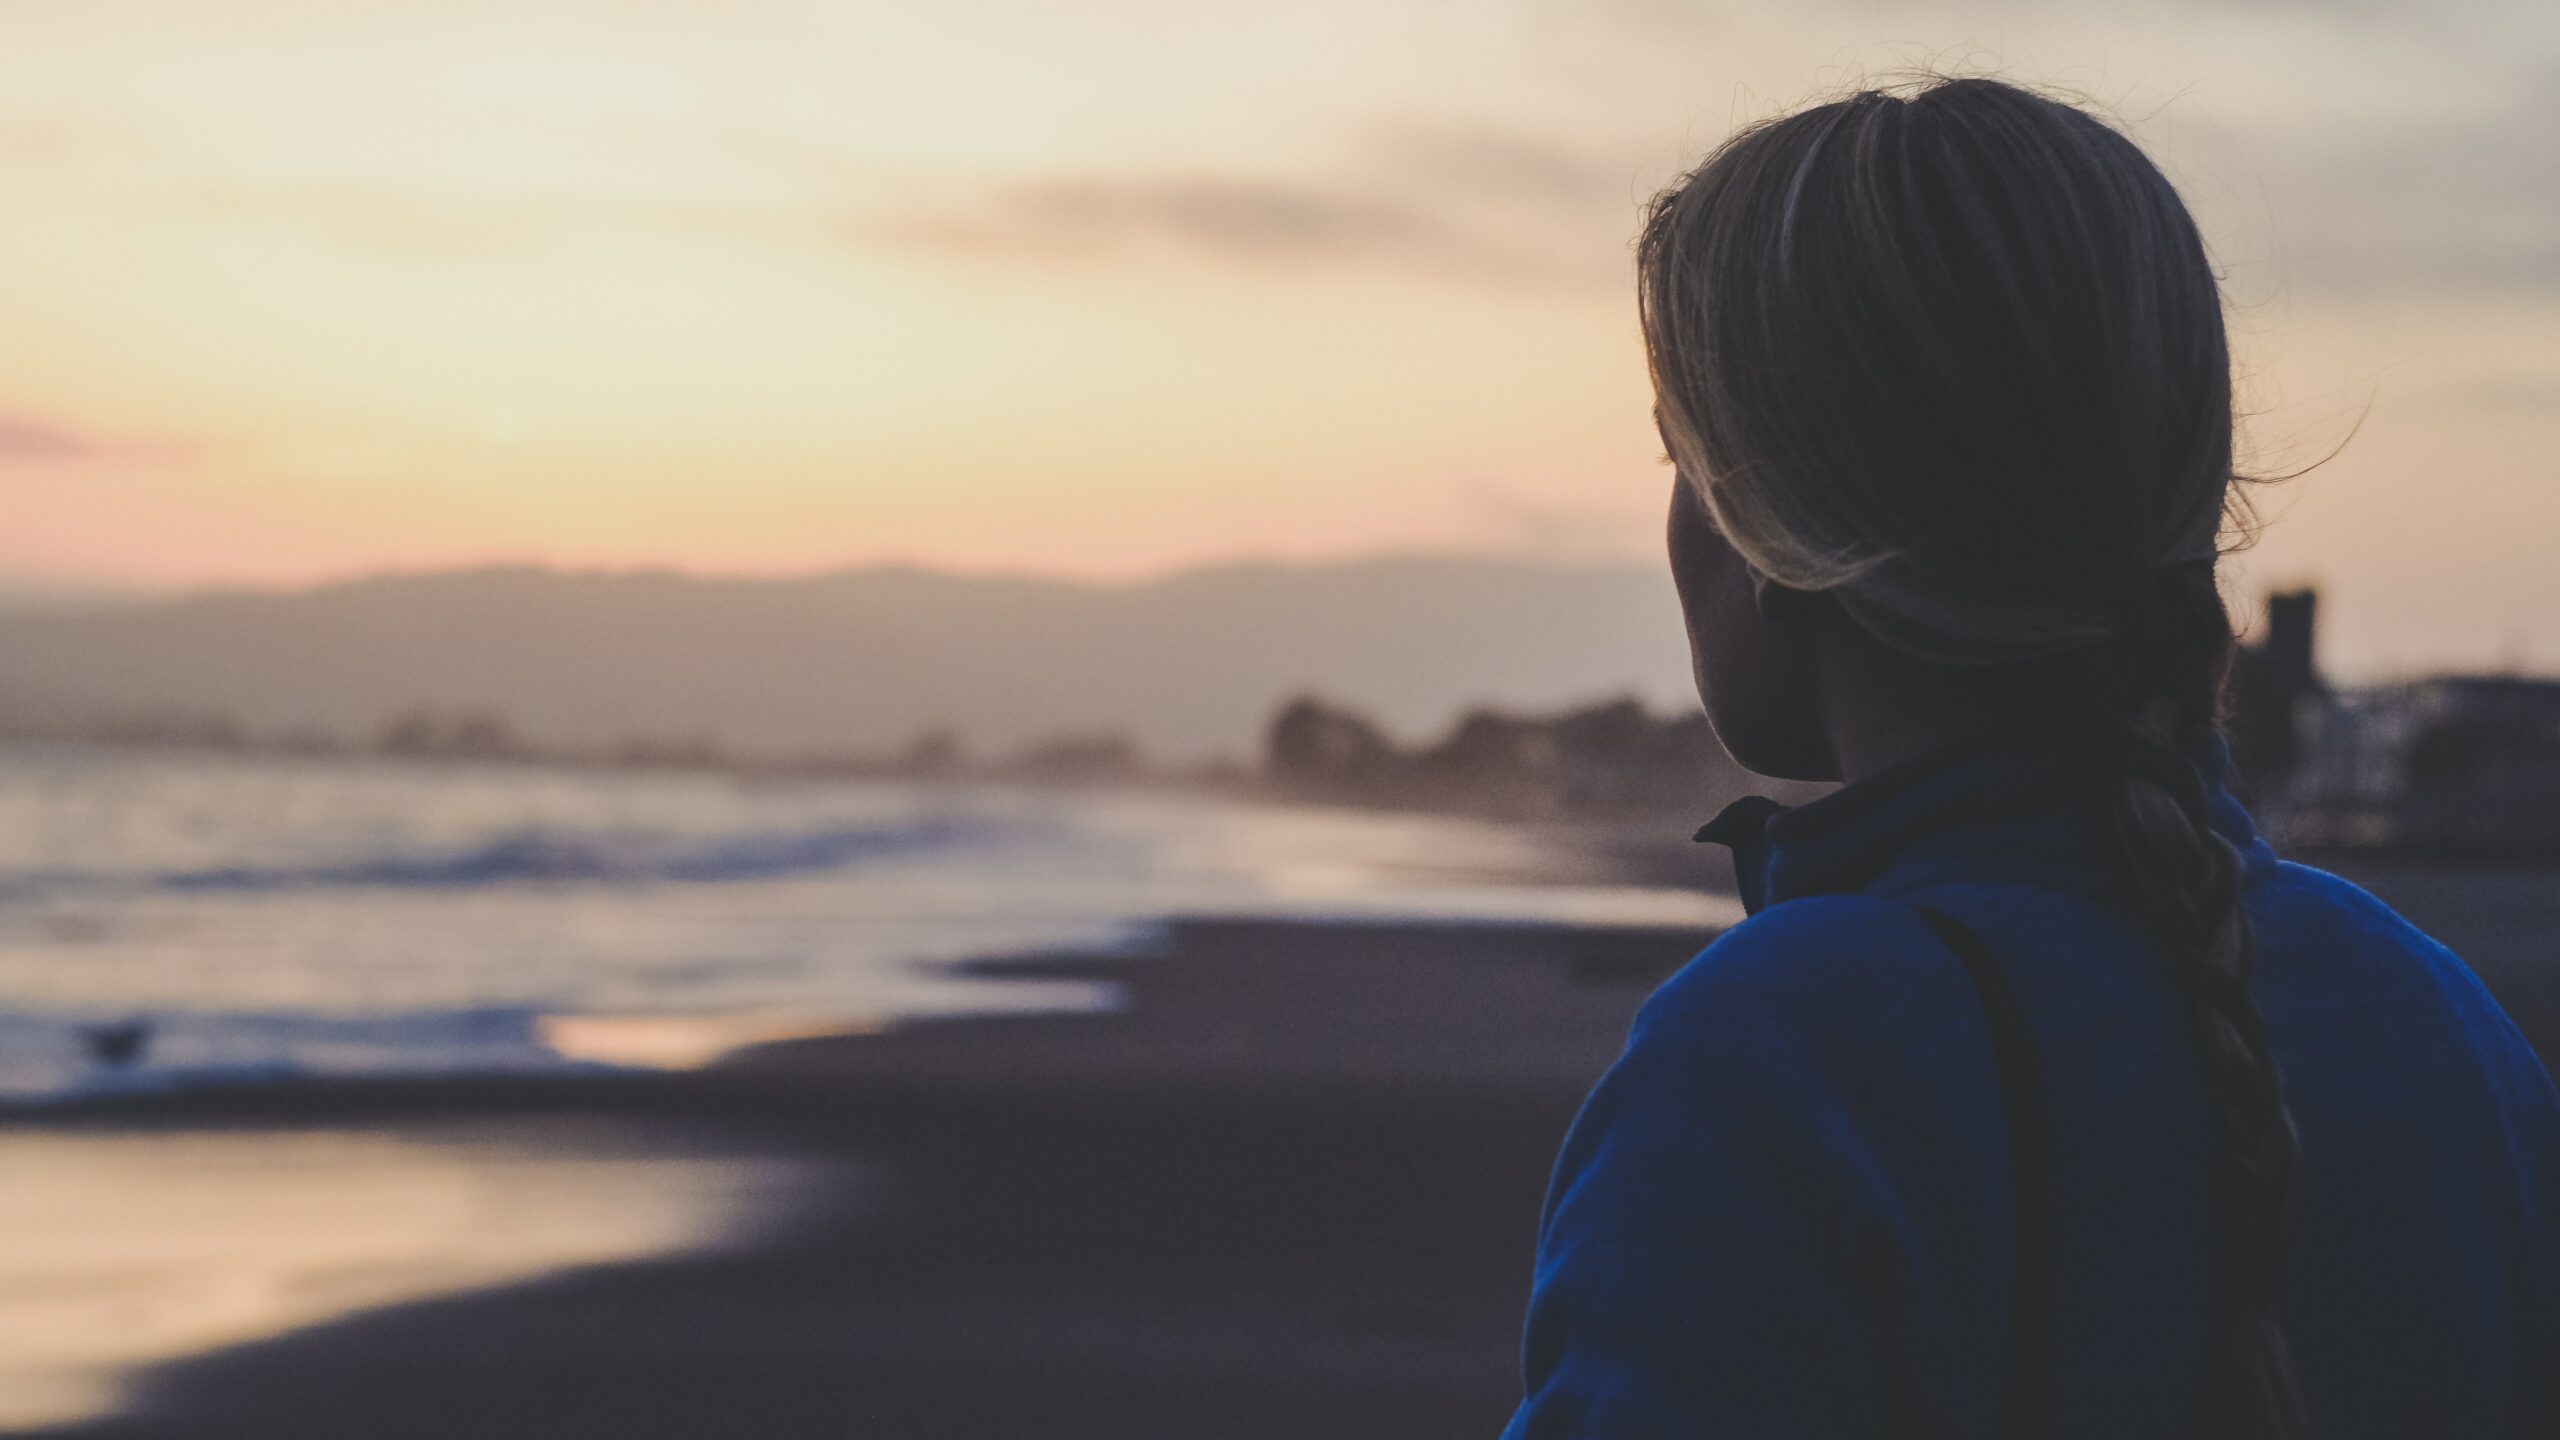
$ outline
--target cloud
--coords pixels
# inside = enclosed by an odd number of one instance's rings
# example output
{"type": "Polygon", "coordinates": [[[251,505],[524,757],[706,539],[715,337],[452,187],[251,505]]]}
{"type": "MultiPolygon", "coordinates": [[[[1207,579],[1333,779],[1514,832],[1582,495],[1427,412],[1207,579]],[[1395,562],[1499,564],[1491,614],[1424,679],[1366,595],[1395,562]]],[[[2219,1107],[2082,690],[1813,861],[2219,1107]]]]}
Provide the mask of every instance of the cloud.
{"type": "Polygon", "coordinates": [[[119,464],[193,465],[203,458],[205,451],[192,440],[100,433],[21,412],[0,411],[0,470],[103,462],[119,464]]]}
{"type": "Polygon", "coordinates": [[[90,458],[106,453],[109,447],[74,431],[42,421],[0,414],[0,463],[64,461],[90,458]]]}
{"type": "Polygon", "coordinates": [[[1370,153],[1397,179],[1482,200],[1522,201],[1573,208],[1628,205],[1637,186],[1631,168],[1611,165],[1579,150],[1509,130],[1476,124],[1397,121],[1375,126],[1367,136],[1370,153]]]}
{"type": "Polygon", "coordinates": [[[0,162],[14,166],[55,163],[76,156],[95,147],[92,135],[73,123],[50,116],[0,116],[0,162]]]}
{"type": "Polygon", "coordinates": [[[2300,160],[2300,177],[2279,228],[2289,237],[2287,263],[2303,281],[2349,289],[2560,292],[2560,144],[2560,70],[2553,70],[2487,114],[2459,119],[2401,123],[2318,140],[2300,160]]]}
{"type": "Polygon", "coordinates": [[[353,248],[396,254],[474,257],[500,255],[575,243],[612,231],[692,234],[784,244],[842,245],[849,230],[862,243],[967,258],[1106,261],[1168,248],[1249,265],[1296,267],[1384,263],[1478,274],[1532,274],[1552,266],[1420,204],[1353,186],[1287,183],[1211,175],[1073,176],[987,184],[977,190],[928,199],[894,177],[838,166],[798,199],[761,206],[561,195],[474,198],[409,194],[370,185],[227,183],[190,186],[180,203],[202,215],[304,231],[353,248]]]}
{"type": "Polygon", "coordinates": [[[882,214],[867,226],[874,236],[890,242],[945,250],[1008,253],[1047,258],[1086,258],[1163,245],[1237,262],[1297,265],[1368,261],[1453,265],[1468,269],[1509,268],[1519,262],[1418,207],[1384,196],[1330,187],[1212,176],[1066,177],[1011,185],[968,205],[882,214]]]}
{"type": "MultiPolygon", "coordinates": [[[[1497,215],[1478,219],[1443,196],[1427,196],[1350,178],[1316,183],[1200,174],[1072,177],[1002,185],[960,202],[909,203],[871,210],[855,223],[855,232],[871,243],[961,257],[1004,257],[1054,262],[1109,262],[1174,251],[1239,266],[1291,270],[1381,267],[1473,280],[1541,285],[1586,283],[1604,275],[1623,247],[1615,238],[1597,257],[1497,215]]],[[[1554,186],[1562,178],[1553,171],[1533,181],[1519,169],[1515,181],[1554,186]]]]}
{"type": "MultiPolygon", "coordinates": [[[[1402,119],[1354,128],[1330,165],[1303,176],[1282,178],[1215,170],[921,176],[828,146],[732,140],[733,161],[782,181],[760,198],[687,193],[613,193],[572,188],[457,189],[356,178],[202,173],[162,146],[128,145],[117,157],[132,193],[189,217],[296,233],[332,246],[402,257],[486,259],[573,246],[615,233],[692,236],[766,244],[842,248],[849,234],[858,242],[963,257],[1105,261],[1169,249],[1245,265],[1306,268],[1374,265],[1536,281],[1616,278],[1635,183],[1625,167],[1497,125],[1402,119]]],[[[49,152],[78,138],[60,127],[13,124],[0,114],[0,160],[49,152]]]]}

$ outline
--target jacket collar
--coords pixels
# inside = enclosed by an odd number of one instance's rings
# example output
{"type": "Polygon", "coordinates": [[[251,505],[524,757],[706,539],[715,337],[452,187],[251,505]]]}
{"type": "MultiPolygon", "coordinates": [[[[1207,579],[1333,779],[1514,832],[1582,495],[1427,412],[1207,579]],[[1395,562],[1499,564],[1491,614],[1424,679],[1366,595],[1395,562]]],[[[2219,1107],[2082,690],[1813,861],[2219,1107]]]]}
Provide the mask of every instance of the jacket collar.
{"type": "MultiPolygon", "coordinates": [[[[2103,886],[2102,841],[2090,819],[2093,786],[2104,780],[2081,756],[2050,743],[2005,734],[1968,737],[1911,759],[1801,806],[1787,808],[1763,796],[1746,796],[1725,807],[1695,838],[1730,847],[1746,912],[1813,894],[1894,893],[1949,880],[2033,881],[2080,891],[2103,886]]],[[[2211,826],[2234,846],[2250,870],[2273,862],[2274,856],[2228,788],[2229,750],[2218,740],[2195,758],[2206,785],[2211,826]]]]}

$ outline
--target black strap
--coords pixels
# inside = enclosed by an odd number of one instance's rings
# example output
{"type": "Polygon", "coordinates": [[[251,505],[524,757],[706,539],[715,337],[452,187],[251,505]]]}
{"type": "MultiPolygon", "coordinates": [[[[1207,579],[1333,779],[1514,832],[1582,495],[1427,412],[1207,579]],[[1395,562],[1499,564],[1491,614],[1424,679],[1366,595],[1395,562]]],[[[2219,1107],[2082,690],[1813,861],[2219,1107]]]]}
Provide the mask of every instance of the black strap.
{"type": "Polygon", "coordinates": [[[2050,1190],[2049,1139],[2040,1071],[2021,1007],[2000,966],[1976,932],[1943,913],[1926,907],[1914,907],[1959,960],[1974,985],[1987,1021],[2011,1144],[2015,1236],[2011,1304],[2011,1340],[1999,1435],[2007,1440],[2026,1440],[2051,1433],[2054,1376],[2053,1333],[2054,1214],[2050,1190]]]}

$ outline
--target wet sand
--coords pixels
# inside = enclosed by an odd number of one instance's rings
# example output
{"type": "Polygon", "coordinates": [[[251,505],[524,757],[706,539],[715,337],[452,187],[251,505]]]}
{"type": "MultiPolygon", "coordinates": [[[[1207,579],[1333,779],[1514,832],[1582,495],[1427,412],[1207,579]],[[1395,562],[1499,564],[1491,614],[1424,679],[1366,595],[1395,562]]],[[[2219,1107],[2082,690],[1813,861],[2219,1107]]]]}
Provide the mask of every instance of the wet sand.
{"type": "MultiPolygon", "coordinates": [[[[1126,987],[1120,1014],[934,1023],[881,1035],[781,1041],[691,1074],[595,1081],[338,1086],[184,1098],[0,1132],[0,1144],[111,1137],[177,1147],[214,1132],[279,1153],[318,1134],[393,1146],[414,1173],[420,1147],[513,1158],[479,1203],[487,1225],[548,1238],[550,1259],[447,1225],[443,1242],[399,1251],[414,1296],[130,1372],[112,1417],[42,1432],[67,1437],[1063,1437],[1489,1436],[1507,1415],[1537,1207],[1556,1142],[1645,992],[1708,938],[1700,931],[1429,924],[1306,925],[1236,921],[1183,924],[1157,956],[1019,960],[985,968],[1028,978],[1095,977],[1126,987]],[[653,1253],[623,1258],[607,1222],[654,1233],[653,1253]],[[527,1278],[489,1284],[492,1248],[527,1278]],[[584,1204],[606,1234],[561,1224],[584,1204]]],[[[2545,1051],[2560,1056],[2560,876],[2351,864],[2341,867],[2464,951],[2545,1051]]]]}
{"type": "Polygon", "coordinates": [[[465,1116],[484,1145],[516,1136],[560,1167],[685,1136],[729,1178],[805,1192],[814,1158],[843,1157],[855,1182],[795,1195],[789,1216],[721,1249],[609,1263],[359,1313],[136,1372],[114,1417],[40,1433],[91,1436],[1481,1436],[1499,1428],[1512,1400],[1515,1340],[1538,1204],[1556,1141],[1646,989],[1703,942],[1701,932],[1491,926],[1202,923],[1177,928],[1169,953],[1140,959],[1013,962],[1011,973],[1107,975],[1127,985],[1127,1010],[1111,1016],[947,1022],[879,1036],[784,1042],[691,1075],[574,1085],[346,1086],[200,1099],[82,1121],[92,1132],[186,1134],[189,1104],[237,1136],[347,1133],[420,1138],[465,1116]]]}
{"type": "Polygon", "coordinates": [[[575,1266],[751,1248],[816,1197],[854,1194],[866,1171],[833,1157],[782,1158],[763,1146],[743,1151],[709,1130],[586,1119],[554,1123],[517,1119],[371,1127],[253,1124],[0,1129],[0,1297],[0,1430],[111,1412],[120,1380],[136,1370],[369,1310],[512,1283],[575,1266]]]}

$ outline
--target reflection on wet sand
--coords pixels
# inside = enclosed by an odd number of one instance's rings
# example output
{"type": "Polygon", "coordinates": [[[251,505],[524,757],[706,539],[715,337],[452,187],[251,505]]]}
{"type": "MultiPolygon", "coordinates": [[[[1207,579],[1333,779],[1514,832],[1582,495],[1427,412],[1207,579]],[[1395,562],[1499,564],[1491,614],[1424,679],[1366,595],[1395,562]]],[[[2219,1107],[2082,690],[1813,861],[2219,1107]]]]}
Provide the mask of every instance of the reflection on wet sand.
{"type": "Polygon", "coordinates": [[[557,1270],[652,1255],[696,1253],[752,1240],[817,1181],[841,1192],[847,1167],[673,1147],[615,1127],[517,1122],[507,1126],[442,1124],[394,1131],[272,1128],[12,1130],[0,1134],[0,1235],[0,1428],[59,1423],[113,1410],[126,1372],[187,1354],[269,1337],[353,1312],[526,1279],[557,1270]]]}

